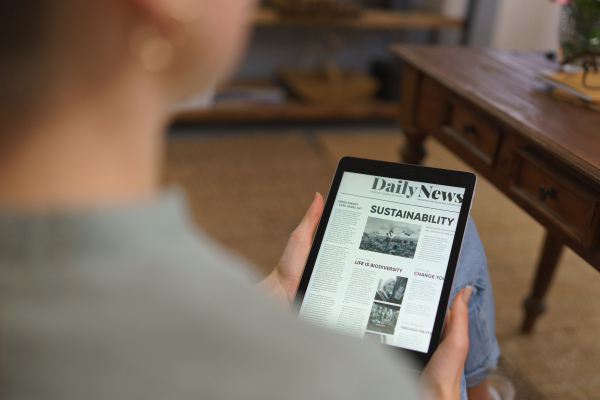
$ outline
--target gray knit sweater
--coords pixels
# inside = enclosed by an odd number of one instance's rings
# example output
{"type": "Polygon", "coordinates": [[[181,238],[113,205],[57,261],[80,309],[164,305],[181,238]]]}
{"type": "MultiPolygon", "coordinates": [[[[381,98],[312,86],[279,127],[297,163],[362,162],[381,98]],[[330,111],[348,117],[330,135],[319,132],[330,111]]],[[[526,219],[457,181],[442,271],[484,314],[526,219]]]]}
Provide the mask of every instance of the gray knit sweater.
{"type": "Polygon", "coordinates": [[[415,376],[403,371],[404,362],[385,348],[310,328],[260,297],[253,287],[245,266],[193,226],[181,193],[171,190],[145,205],[65,213],[29,215],[0,211],[0,396],[3,400],[32,399],[56,400],[61,399],[161,399],[416,399],[415,376]]]}

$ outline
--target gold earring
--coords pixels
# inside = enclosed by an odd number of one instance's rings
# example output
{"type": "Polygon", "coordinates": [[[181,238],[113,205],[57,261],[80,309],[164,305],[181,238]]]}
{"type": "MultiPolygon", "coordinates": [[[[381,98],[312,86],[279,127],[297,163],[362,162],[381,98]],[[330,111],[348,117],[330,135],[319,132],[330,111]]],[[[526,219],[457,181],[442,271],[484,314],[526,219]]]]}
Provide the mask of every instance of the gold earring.
{"type": "Polygon", "coordinates": [[[157,73],[162,72],[169,68],[173,60],[174,54],[173,44],[169,41],[160,35],[160,33],[156,28],[150,27],[143,27],[138,29],[131,35],[130,42],[131,51],[138,60],[141,66],[147,71],[157,73]]]}

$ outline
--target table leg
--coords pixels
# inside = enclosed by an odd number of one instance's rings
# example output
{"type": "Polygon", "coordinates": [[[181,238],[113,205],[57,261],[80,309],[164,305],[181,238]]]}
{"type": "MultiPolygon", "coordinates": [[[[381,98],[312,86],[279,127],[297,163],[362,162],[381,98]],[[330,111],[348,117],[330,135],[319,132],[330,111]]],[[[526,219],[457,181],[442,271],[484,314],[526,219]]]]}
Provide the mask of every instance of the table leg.
{"type": "Polygon", "coordinates": [[[419,93],[419,89],[422,77],[422,73],[409,63],[404,66],[398,123],[403,127],[405,139],[405,143],[399,151],[401,162],[412,164],[420,164],[426,155],[423,143],[427,135],[419,131],[417,127],[417,105],[419,93]]]}
{"type": "Polygon", "coordinates": [[[524,333],[531,333],[533,329],[536,319],[545,311],[546,307],[545,296],[551,283],[564,245],[558,240],[548,233],[546,233],[546,237],[531,293],[524,301],[525,315],[521,330],[524,333]]]}
{"type": "Polygon", "coordinates": [[[405,135],[406,141],[400,152],[401,161],[405,163],[412,164],[421,164],[427,153],[424,147],[424,142],[427,137],[427,135],[418,132],[417,128],[405,128],[405,135]]]}

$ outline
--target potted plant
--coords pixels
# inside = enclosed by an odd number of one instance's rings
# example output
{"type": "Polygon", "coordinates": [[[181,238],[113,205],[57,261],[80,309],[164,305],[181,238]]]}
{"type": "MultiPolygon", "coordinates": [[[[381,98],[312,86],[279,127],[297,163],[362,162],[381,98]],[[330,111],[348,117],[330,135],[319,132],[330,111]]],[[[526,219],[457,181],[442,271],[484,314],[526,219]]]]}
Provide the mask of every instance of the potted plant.
{"type": "Polygon", "coordinates": [[[563,5],[563,9],[561,17],[559,38],[562,57],[562,64],[568,69],[583,69],[586,73],[589,69],[597,72],[599,64],[600,52],[600,0],[551,0],[563,5]]]}

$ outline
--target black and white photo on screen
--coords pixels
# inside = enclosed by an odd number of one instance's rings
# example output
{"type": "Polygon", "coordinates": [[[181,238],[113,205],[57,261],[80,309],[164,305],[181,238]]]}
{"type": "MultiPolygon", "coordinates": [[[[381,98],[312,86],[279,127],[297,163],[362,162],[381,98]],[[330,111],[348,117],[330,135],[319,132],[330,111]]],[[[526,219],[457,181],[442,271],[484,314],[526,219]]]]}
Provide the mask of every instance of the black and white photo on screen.
{"type": "Polygon", "coordinates": [[[366,224],[360,244],[359,249],[368,251],[413,259],[416,251],[422,227],[422,225],[371,217],[369,217],[366,224]]]}
{"type": "Polygon", "coordinates": [[[375,300],[390,303],[401,305],[405,294],[406,288],[408,282],[408,278],[398,276],[394,278],[385,279],[381,279],[378,286],[378,289],[375,295],[375,300]]]}
{"type": "Polygon", "coordinates": [[[392,335],[394,334],[400,310],[399,306],[392,305],[376,302],[374,302],[371,311],[366,330],[371,331],[392,335]]]}

